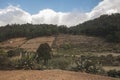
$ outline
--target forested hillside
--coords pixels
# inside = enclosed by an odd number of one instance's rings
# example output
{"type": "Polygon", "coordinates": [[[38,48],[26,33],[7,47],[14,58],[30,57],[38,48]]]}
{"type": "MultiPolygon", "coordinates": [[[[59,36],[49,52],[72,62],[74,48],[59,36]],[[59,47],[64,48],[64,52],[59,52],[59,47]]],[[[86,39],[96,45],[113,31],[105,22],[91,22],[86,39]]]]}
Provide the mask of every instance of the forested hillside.
{"type": "Polygon", "coordinates": [[[48,36],[52,35],[57,34],[57,29],[56,25],[48,25],[44,24],[40,25],[24,24],[22,25],[15,24],[11,25],[6,25],[5,27],[1,27],[0,30],[0,41],[6,40],[12,38],[19,37],[23,37],[32,38],[40,36],[48,36]]]}
{"type": "Polygon", "coordinates": [[[0,41],[3,41],[11,38],[20,37],[35,38],[33,37],[45,36],[56,35],[60,33],[65,34],[71,34],[78,35],[82,34],[83,35],[96,36],[101,37],[106,39],[106,41],[113,42],[120,42],[120,14],[114,14],[110,15],[103,15],[98,18],[97,18],[93,20],[88,21],[82,24],[80,24],[76,26],[71,27],[69,28],[63,25],[63,26],[52,25],[51,23],[51,25],[43,24],[38,25],[28,24],[24,24],[20,25],[18,24],[8,25],[1,27],[0,28],[0,41]]]}
{"type": "Polygon", "coordinates": [[[93,36],[98,36],[104,38],[108,41],[113,42],[120,42],[120,14],[113,14],[111,15],[103,15],[98,18],[97,18],[93,20],[88,21],[82,24],[80,24],[76,26],[69,28],[70,32],[70,33],[75,34],[83,34],[93,36]]]}

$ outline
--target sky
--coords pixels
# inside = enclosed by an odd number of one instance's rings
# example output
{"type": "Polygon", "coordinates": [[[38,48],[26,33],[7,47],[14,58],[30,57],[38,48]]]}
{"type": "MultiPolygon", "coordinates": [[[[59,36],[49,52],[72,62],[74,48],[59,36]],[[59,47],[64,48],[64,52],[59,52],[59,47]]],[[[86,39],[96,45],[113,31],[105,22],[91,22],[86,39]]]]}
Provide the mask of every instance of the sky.
{"type": "Polygon", "coordinates": [[[3,26],[9,24],[15,24],[13,23],[20,24],[30,23],[35,24],[49,24],[64,25],[68,26],[68,27],[77,25],[78,24],[85,22],[85,21],[93,19],[99,17],[101,15],[105,14],[120,13],[120,0],[0,0],[0,26],[3,26]]]}
{"type": "Polygon", "coordinates": [[[102,0],[0,0],[0,8],[3,8],[9,5],[19,6],[26,11],[32,14],[34,14],[38,12],[40,10],[48,8],[55,10],[55,11],[66,12],[76,11],[76,10],[85,12],[88,11],[89,11],[101,1],[102,0]]]}

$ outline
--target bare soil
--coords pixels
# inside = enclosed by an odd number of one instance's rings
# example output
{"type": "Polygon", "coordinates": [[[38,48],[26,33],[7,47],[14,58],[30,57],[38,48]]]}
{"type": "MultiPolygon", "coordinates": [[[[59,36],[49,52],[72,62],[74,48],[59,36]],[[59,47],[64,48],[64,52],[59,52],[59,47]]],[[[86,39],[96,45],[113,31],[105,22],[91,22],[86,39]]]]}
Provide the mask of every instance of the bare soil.
{"type": "Polygon", "coordinates": [[[0,43],[0,47],[6,48],[4,47],[9,47],[13,48],[18,47],[23,44],[26,40],[26,38],[13,38],[11,39],[10,39],[6,41],[4,41],[0,43]]]}
{"type": "Polygon", "coordinates": [[[60,70],[46,70],[42,71],[36,70],[27,70],[29,71],[23,70],[15,70],[13,71],[0,71],[0,80],[118,80],[120,79],[116,79],[109,77],[102,76],[89,74],[85,73],[77,72],[66,71],[60,70]]]}
{"type": "Polygon", "coordinates": [[[31,39],[27,41],[22,45],[19,47],[25,49],[28,51],[36,51],[38,49],[39,45],[43,43],[47,43],[51,46],[55,38],[56,37],[50,36],[46,37],[40,37],[31,39]]]}
{"type": "Polygon", "coordinates": [[[22,48],[28,51],[36,51],[40,44],[45,43],[47,43],[51,46],[55,38],[56,37],[50,36],[46,37],[39,37],[27,40],[26,38],[16,38],[10,39],[6,41],[4,41],[0,43],[0,46],[3,50],[4,48],[6,52],[7,51],[11,49],[18,48],[22,48]]]}

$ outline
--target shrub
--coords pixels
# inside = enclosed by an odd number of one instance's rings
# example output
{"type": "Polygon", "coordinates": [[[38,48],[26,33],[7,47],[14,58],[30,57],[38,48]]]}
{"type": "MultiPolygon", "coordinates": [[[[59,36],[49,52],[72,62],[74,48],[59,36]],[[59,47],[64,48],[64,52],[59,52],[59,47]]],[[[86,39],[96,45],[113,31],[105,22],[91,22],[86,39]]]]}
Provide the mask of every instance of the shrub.
{"type": "Polygon", "coordinates": [[[36,55],[33,54],[25,53],[23,53],[28,55],[24,55],[21,57],[22,58],[18,60],[16,66],[16,68],[21,69],[34,69],[35,61],[35,57],[34,56],[36,55]]]}
{"type": "Polygon", "coordinates": [[[63,45],[59,46],[65,50],[70,49],[71,48],[71,44],[67,43],[65,44],[61,44],[63,45]]]}
{"type": "Polygon", "coordinates": [[[22,52],[23,54],[24,50],[20,48],[16,48],[18,49],[9,50],[7,53],[8,57],[19,56],[22,52]]]}
{"type": "Polygon", "coordinates": [[[97,74],[95,73],[100,74],[104,73],[104,69],[103,71],[102,66],[97,60],[91,58],[93,57],[89,56],[82,56],[77,60],[76,61],[77,69],[83,72],[92,73],[97,74]]]}
{"type": "Polygon", "coordinates": [[[52,52],[51,48],[48,43],[43,43],[45,44],[41,44],[37,50],[37,61],[40,62],[38,61],[43,60],[45,65],[47,64],[49,59],[51,59],[51,50],[52,52]]]}
{"type": "Polygon", "coordinates": [[[11,50],[7,52],[8,56],[8,57],[12,57],[16,55],[14,51],[12,50],[11,50]]]}
{"type": "Polygon", "coordinates": [[[4,50],[0,49],[0,54],[4,54],[6,52],[4,50]]]}
{"type": "Polygon", "coordinates": [[[60,69],[64,70],[68,69],[71,63],[71,60],[67,58],[63,57],[58,57],[60,58],[55,58],[51,59],[49,63],[49,67],[53,69],[60,69]]]}
{"type": "Polygon", "coordinates": [[[8,57],[7,58],[6,54],[0,54],[0,69],[9,69],[10,67],[10,61],[8,57]]]}
{"type": "Polygon", "coordinates": [[[111,70],[107,72],[108,76],[119,78],[120,78],[120,69],[119,71],[115,70],[111,70]]]}

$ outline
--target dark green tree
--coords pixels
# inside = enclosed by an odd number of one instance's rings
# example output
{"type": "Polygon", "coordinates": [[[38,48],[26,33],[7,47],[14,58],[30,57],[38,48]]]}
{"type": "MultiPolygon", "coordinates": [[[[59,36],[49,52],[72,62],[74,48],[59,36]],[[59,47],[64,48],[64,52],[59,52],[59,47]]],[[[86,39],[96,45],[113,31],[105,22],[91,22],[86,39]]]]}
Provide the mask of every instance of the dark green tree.
{"type": "Polygon", "coordinates": [[[45,43],[41,44],[37,50],[37,62],[40,62],[38,61],[43,60],[44,65],[46,65],[47,64],[49,59],[51,59],[51,48],[48,43],[45,43]]]}

